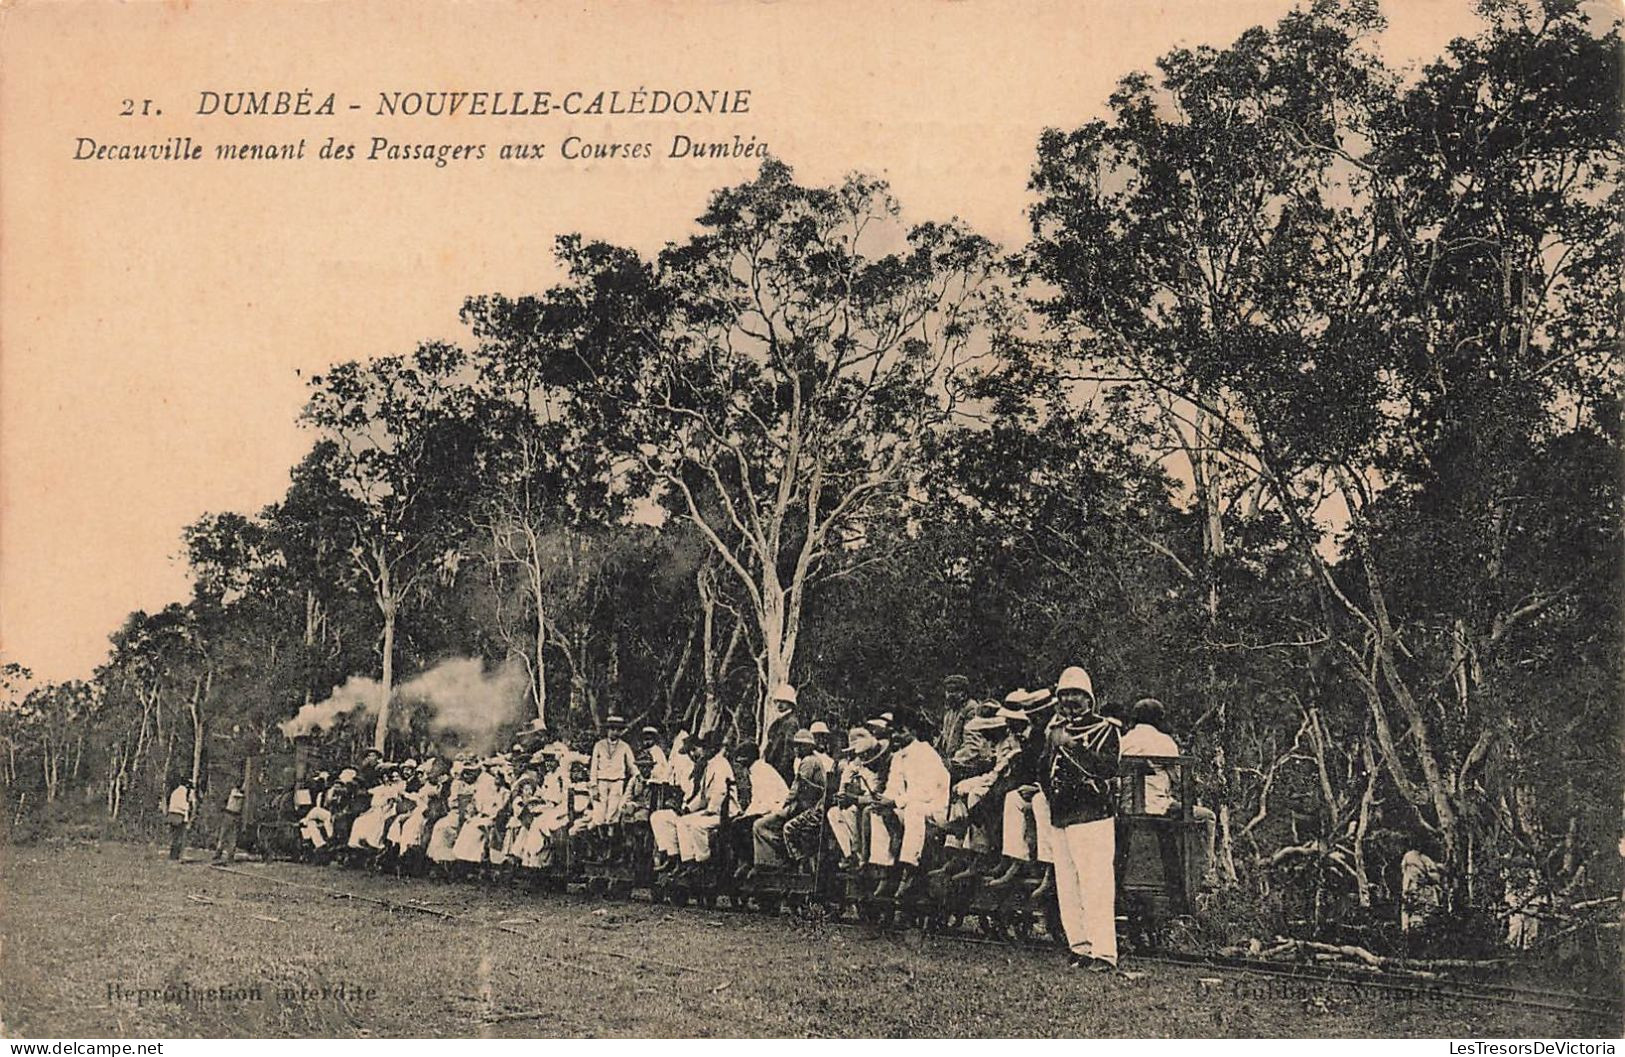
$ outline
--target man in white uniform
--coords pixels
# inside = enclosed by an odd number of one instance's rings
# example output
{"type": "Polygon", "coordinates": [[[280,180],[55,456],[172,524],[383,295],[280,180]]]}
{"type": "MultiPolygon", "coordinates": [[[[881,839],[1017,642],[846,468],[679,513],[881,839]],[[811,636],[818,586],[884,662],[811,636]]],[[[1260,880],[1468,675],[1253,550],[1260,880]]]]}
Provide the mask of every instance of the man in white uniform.
{"type": "Polygon", "coordinates": [[[929,722],[915,713],[898,711],[892,733],[893,753],[884,794],[875,800],[871,816],[870,863],[887,871],[875,892],[875,897],[911,898],[925,891],[927,884],[920,866],[928,824],[941,825],[946,819],[950,788],[949,772],[937,750],[929,743],[929,722]],[[901,846],[893,862],[889,833],[897,827],[901,829],[901,846]],[[908,875],[899,880],[898,872],[908,875]]]}
{"type": "Polygon", "coordinates": [[[589,783],[592,793],[592,804],[588,827],[597,828],[619,821],[625,805],[628,781],[638,772],[633,749],[623,738],[626,720],[613,714],[605,719],[605,735],[595,743],[591,754],[589,774],[589,783]]]}
{"type": "Polygon", "coordinates": [[[720,732],[713,731],[694,740],[693,761],[700,770],[700,778],[681,815],[670,810],[655,811],[650,818],[650,825],[657,850],[664,856],[659,868],[668,869],[675,865],[674,858],[689,864],[698,864],[709,860],[711,855],[710,836],[720,823],[724,810],[731,814],[737,810],[734,771],[725,754],[721,752],[720,732]]]}

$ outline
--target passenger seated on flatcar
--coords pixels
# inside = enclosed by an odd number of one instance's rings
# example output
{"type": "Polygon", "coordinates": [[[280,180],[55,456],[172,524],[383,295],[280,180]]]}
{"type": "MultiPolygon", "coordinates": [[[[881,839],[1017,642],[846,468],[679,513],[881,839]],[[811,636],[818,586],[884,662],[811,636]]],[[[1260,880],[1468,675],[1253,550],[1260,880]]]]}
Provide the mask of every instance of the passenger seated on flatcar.
{"type": "Polygon", "coordinates": [[[352,826],[365,807],[357,785],[358,773],[355,768],[344,768],[329,791],[327,805],[331,818],[332,840],[328,847],[329,852],[335,852],[347,846],[352,826]]]}
{"type": "Polygon", "coordinates": [[[441,772],[437,761],[431,760],[419,766],[423,782],[415,794],[408,794],[413,804],[402,819],[396,831],[397,861],[400,872],[415,875],[421,873],[426,864],[426,850],[434,826],[447,812],[447,792],[450,782],[450,776],[441,772]]]}
{"type": "Polygon", "coordinates": [[[354,819],[347,844],[348,849],[358,852],[379,852],[383,850],[385,830],[397,811],[397,798],[405,789],[405,780],[398,765],[384,765],[375,773],[374,784],[361,793],[367,798],[368,806],[354,819]]]}
{"type": "Polygon", "coordinates": [[[662,806],[678,808],[694,793],[696,776],[696,762],[692,754],[692,736],[685,730],[679,730],[673,739],[668,755],[667,781],[674,791],[674,802],[662,806]]]}
{"type": "MultiPolygon", "coordinates": [[[[299,823],[302,857],[314,859],[325,854],[333,836],[332,814],[328,806],[331,785],[329,772],[322,771],[312,775],[306,788],[310,803],[299,823]]],[[[296,794],[295,803],[300,799],[296,794]]]]}
{"type": "Polygon", "coordinates": [[[795,762],[794,777],[782,809],[759,818],[753,829],[753,860],[755,865],[763,868],[783,865],[786,859],[798,864],[809,862],[817,847],[819,828],[823,823],[823,806],[826,788],[835,762],[819,749],[815,737],[808,728],[796,731],[791,740],[795,762]]]}
{"type": "Polygon", "coordinates": [[[694,761],[702,775],[682,814],[666,809],[651,814],[650,825],[655,845],[657,871],[666,871],[676,867],[678,860],[687,865],[698,865],[709,860],[712,853],[711,839],[725,810],[730,815],[738,809],[733,768],[721,748],[721,732],[712,731],[694,740],[694,761]]]}
{"type": "Polygon", "coordinates": [[[399,834],[406,821],[426,797],[420,796],[424,781],[424,768],[414,759],[407,759],[401,763],[398,773],[399,787],[393,811],[385,824],[382,835],[384,855],[391,859],[398,859],[400,852],[399,834]]]}
{"type": "MultiPolygon", "coordinates": [[[[1121,738],[1122,757],[1176,757],[1180,755],[1180,746],[1167,732],[1164,705],[1156,698],[1147,697],[1136,701],[1130,711],[1130,725],[1121,738]]],[[[1143,777],[1143,814],[1161,816],[1179,813],[1183,807],[1174,785],[1174,765],[1164,762],[1146,763],[1147,772],[1143,777]]],[[[1206,854],[1205,874],[1211,871],[1216,837],[1216,817],[1211,808],[1192,803],[1189,807],[1191,819],[1203,822],[1206,854]]]]}
{"type": "Polygon", "coordinates": [[[782,775],[762,757],[756,743],[748,740],[739,744],[733,751],[733,762],[739,786],[739,798],[745,805],[740,815],[728,822],[728,837],[734,852],[734,861],[739,864],[736,872],[741,876],[750,870],[754,860],[754,827],[761,819],[781,812],[789,799],[790,791],[782,775]]]}
{"type": "Polygon", "coordinates": [[[638,766],[646,773],[648,807],[650,811],[680,806],[685,793],[681,791],[674,777],[671,749],[659,727],[646,724],[639,732],[638,766]]]}
{"type": "Polygon", "coordinates": [[[543,750],[530,757],[539,777],[534,788],[521,802],[519,813],[522,829],[511,850],[522,868],[538,869],[548,866],[554,861],[556,849],[568,826],[569,798],[568,766],[558,753],[543,750]]]}
{"type": "Polygon", "coordinates": [[[1006,787],[1001,797],[991,791],[987,804],[990,811],[996,801],[1002,816],[1000,828],[1001,853],[1007,865],[1003,872],[989,882],[989,888],[1005,888],[1039,876],[1040,882],[1031,897],[1042,902],[1054,891],[1052,831],[1047,798],[1038,783],[1039,766],[1044,749],[1043,732],[1053,713],[1054,699],[1048,688],[1035,691],[1018,691],[1006,698],[1006,721],[1021,748],[999,786],[1006,787]]]}
{"type": "Polygon", "coordinates": [[[928,885],[921,863],[929,824],[940,827],[946,820],[950,781],[947,767],[929,740],[932,730],[929,720],[916,710],[899,710],[892,734],[892,755],[887,782],[883,794],[874,800],[870,817],[870,863],[882,871],[882,878],[874,892],[874,898],[912,899],[924,894],[928,885]],[[900,834],[900,847],[894,859],[891,844],[893,832],[900,834]]]}
{"type": "MultiPolygon", "coordinates": [[[[957,848],[933,874],[953,883],[975,879],[996,873],[1000,859],[1004,796],[1017,783],[1011,774],[1018,766],[1024,742],[1017,728],[1025,724],[1025,714],[1006,707],[987,712],[985,708],[964,723],[962,748],[976,739],[990,743],[987,768],[955,780],[950,807],[948,848],[957,848]]],[[[950,763],[950,773],[957,776],[960,770],[950,763]]]]}
{"type": "Polygon", "coordinates": [[[475,784],[481,772],[478,767],[464,757],[454,763],[453,776],[447,791],[447,811],[434,824],[425,851],[426,858],[433,868],[440,872],[447,871],[456,860],[454,849],[465,818],[473,814],[472,806],[475,784]]]}
{"type": "Polygon", "coordinates": [[[452,848],[452,858],[457,862],[456,871],[465,875],[477,872],[483,865],[494,860],[500,863],[500,847],[494,843],[500,839],[502,827],[498,826],[498,817],[503,814],[508,804],[510,790],[506,765],[497,757],[484,760],[472,786],[470,803],[452,848]]]}
{"type": "Polygon", "coordinates": [[[499,851],[493,851],[492,862],[499,861],[507,867],[510,873],[525,865],[522,855],[530,825],[533,821],[538,801],[537,793],[541,775],[527,767],[515,779],[502,825],[499,851]]]}
{"type": "Polygon", "coordinates": [[[871,727],[853,727],[848,734],[848,745],[839,768],[835,794],[826,814],[831,833],[841,856],[839,867],[844,870],[856,870],[867,860],[867,806],[884,785],[879,770],[887,752],[887,746],[877,739],[871,727]]]}
{"type": "MultiPolygon", "coordinates": [[[[1121,738],[1121,752],[1123,757],[1175,757],[1180,754],[1179,745],[1163,729],[1165,722],[1163,705],[1157,699],[1147,697],[1135,702],[1130,713],[1130,725],[1121,738]]],[[[1176,803],[1170,767],[1166,762],[1150,763],[1143,781],[1143,814],[1165,816],[1176,803]]]]}

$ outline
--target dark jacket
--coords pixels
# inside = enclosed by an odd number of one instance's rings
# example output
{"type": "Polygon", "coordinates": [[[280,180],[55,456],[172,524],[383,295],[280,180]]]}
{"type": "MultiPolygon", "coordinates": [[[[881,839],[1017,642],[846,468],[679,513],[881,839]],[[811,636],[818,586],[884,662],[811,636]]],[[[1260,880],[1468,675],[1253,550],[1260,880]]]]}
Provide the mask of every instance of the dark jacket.
{"type": "Polygon", "coordinates": [[[792,740],[799,727],[799,719],[793,710],[783,715],[770,726],[760,755],[783,775],[794,775],[796,767],[796,761],[794,747],[792,740]]]}
{"type": "Polygon", "coordinates": [[[1045,735],[1046,746],[1041,761],[1039,781],[1048,801],[1052,825],[1058,828],[1115,817],[1117,810],[1116,780],[1120,767],[1120,724],[1097,713],[1089,713],[1082,716],[1065,719],[1058,717],[1051,721],[1045,735]]]}

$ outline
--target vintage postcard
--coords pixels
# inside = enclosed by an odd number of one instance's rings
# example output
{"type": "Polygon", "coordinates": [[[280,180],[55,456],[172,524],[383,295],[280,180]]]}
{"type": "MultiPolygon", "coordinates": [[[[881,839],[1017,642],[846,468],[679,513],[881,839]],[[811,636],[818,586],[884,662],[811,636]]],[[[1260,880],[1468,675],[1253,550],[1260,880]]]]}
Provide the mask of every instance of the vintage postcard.
{"type": "Polygon", "coordinates": [[[13,1053],[160,1053],[185,1041],[599,1038],[1387,1038],[1450,1053],[1609,1054],[1621,1032],[1621,160],[1621,10],[1599,0],[909,0],[139,2],[11,0],[0,7],[0,1018],[13,1053]]]}

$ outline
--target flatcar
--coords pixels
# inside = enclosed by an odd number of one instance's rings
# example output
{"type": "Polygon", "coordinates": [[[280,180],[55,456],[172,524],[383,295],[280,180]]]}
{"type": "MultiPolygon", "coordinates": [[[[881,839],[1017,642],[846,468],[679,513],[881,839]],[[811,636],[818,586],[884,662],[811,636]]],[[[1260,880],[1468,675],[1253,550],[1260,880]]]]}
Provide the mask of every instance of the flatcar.
{"type": "MultiPolygon", "coordinates": [[[[740,869],[725,817],[712,833],[712,853],[708,861],[657,873],[648,823],[623,822],[618,840],[590,845],[568,824],[543,867],[504,871],[502,876],[540,890],[574,891],[601,898],[625,898],[642,891],[654,902],[756,910],[773,915],[786,910],[799,917],[821,919],[853,918],[880,926],[901,924],[929,929],[972,928],[986,936],[1025,941],[1042,934],[1059,938],[1058,914],[1053,897],[1037,898],[1037,878],[993,890],[980,877],[938,878],[921,895],[906,899],[874,896],[872,877],[839,869],[827,826],[821,827],[816,854],[797,867],[740,869]]],[[[1193,913],[1204,868],[1206,823],[1198,817],[1191,795],[1191,760],[1184,756],[1123,758],[1117,826],[1117,913],[1132,942],[1151,943],[1172,919],[1193,913]]],[[[250,794],[259,800],[253,849],[266,858],[295,858],[301,805],[296,799],[297,779],[288,787],[279,778],[284,760],[250,762],[250,772],[261,776],[250,794]]],[[[941,856],[945,832],[935,828],[927,838],[925,865],[941,856]]],[[[390,860],[382,855],[363,860],[384,869],[390,860]]],[[[821,816],[834,791],[828,788],[819,809],[821,816]]],[[[578,816],[572,796],[569,823],[578,816]]]]}

